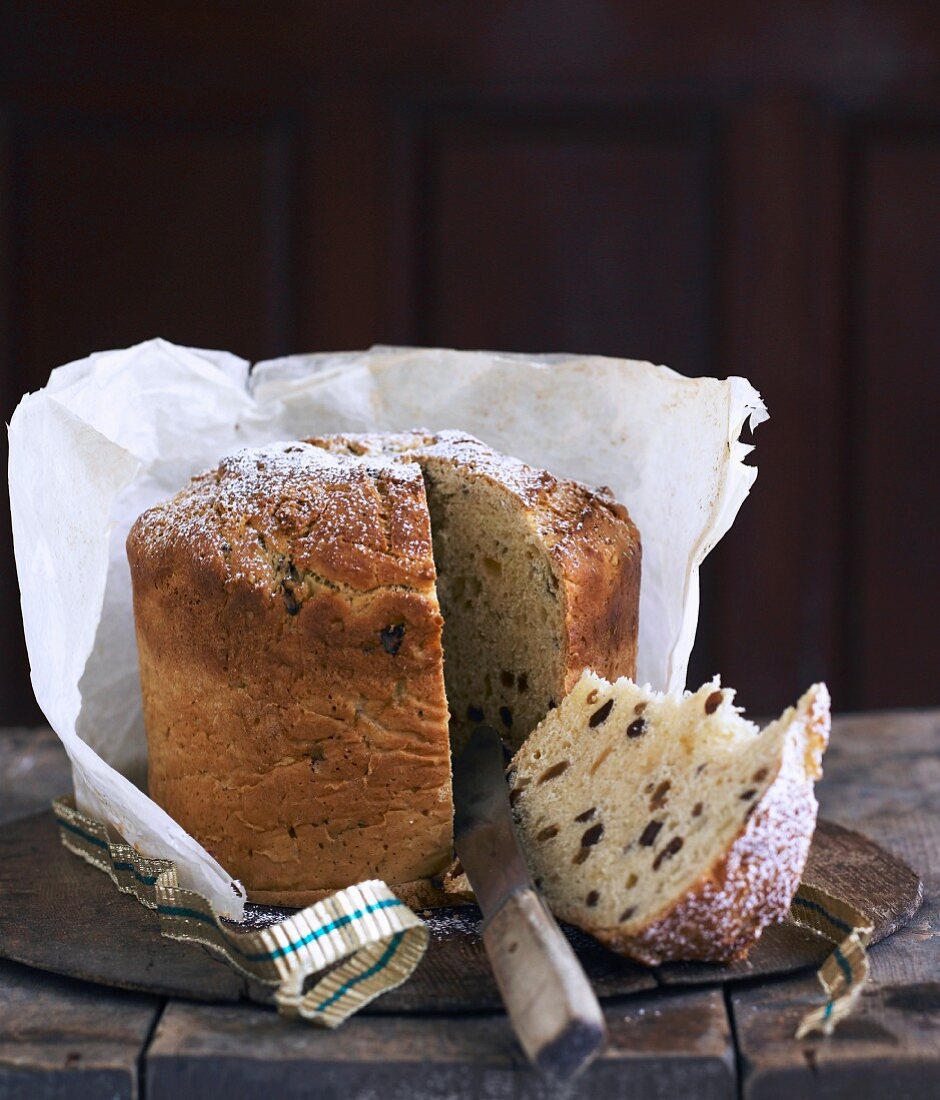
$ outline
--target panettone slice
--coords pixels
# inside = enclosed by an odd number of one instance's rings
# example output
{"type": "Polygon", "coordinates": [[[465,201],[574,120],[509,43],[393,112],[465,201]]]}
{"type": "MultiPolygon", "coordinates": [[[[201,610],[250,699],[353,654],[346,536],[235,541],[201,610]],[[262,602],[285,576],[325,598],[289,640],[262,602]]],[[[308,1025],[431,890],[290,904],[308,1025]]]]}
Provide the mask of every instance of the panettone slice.
{"type": "MultiPolygon", "coordinates": [[[[587,671],[558,708],[548,715],[512,760],[509,770],[510,795],[530,871],[557,917],[582,928],[617,952],[651,965],[674,960],[730,961],[744,956],[767,924],[783,918],[798,887],[815,826],[817,807],[814,790],[830,732],[829,695],[824,684],[813,685],[796,704],[763,730],[743,718],[732,702],[733,692],[715,681],[682,696],[659,694],[623,678],[612,684],[587,671]]],[[[451,873],[447,885],[453,893],[468,892],[465,876],[451,873]]]]}

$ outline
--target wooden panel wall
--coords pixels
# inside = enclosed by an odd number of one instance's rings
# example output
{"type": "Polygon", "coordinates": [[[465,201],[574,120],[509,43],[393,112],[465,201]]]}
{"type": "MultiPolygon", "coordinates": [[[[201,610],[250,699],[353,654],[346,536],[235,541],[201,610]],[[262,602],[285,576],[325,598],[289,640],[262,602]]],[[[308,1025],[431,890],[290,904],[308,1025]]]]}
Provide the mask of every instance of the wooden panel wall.
{"type": "Polygon", "coordinates": [[[858,643],[851,650],[855,682],[862,686],[887,678],[894,697],[902,701],[930,690],[931,666],[940,654],[940,515],[940,451],[937,446],[938,376],[940,369],[940,126],[901,127],[890,123],[860,134],[855,155],[857,193],[855,197],[849,347],[860,381],[853,404],[851,541],[859,548],[849,577],[860,598],[850,623],[858,643]]]}
{"type": "Polygon", "coordinates": [[[181,341],[197,334],[208,347],[257,348],[288,342],[290,227],[288,218],[290,135],[273,120],[232,121],[225,119],[56,113],[50,117],[25,121],[14,150],[15,346],[29,370],[28,387],[43,385],[50,366],[95,349],[99,333],[107,332],[114,346],[125,346],[154,334],[181,341]]]}
{"type": "Polygon", "coordinates": [[[609,355],[629,346],[640,357],[667,362],[686,373],[702,373],[709,367],[715,200],[712,184],[712,146],[707,129],[679,121],[667,123],[658,114],[585,110],[568,119],[543,108],[515,118],[495,112],[430,120],[412,148],[425,173],[411,233],[422,249],[415,258],[419,283],[411,321],[421,342],[504,348],[591,348],[609,355]]]}
{"type": "MultiPolygon", "coordinates": [[[[375,340],[523,350],[583,351],[651,358],[691,374],[745,374],[763,391],[773,418],[757,435],[760,478],[733,531],[705,567],[701,631],[692,676],[721,672],[750,707],[766,711],[782,705],[814,677],[830,680],[839,709],[940,702],[932,658],[937,646],[938,492],[931,419],[940,389],[940,8],[897,0],[695,4],[507,2],[303,4],[265,12],[257,5],[26,4],[13,1],[0,10],[0,399],[4,416],[60,362],[158,334],[183,343],[223,347],[252,358],[303,350],[364,346],[375,340]]],[[[33,721],[4,503],[0,552],[0,724],[33,721]]]]}

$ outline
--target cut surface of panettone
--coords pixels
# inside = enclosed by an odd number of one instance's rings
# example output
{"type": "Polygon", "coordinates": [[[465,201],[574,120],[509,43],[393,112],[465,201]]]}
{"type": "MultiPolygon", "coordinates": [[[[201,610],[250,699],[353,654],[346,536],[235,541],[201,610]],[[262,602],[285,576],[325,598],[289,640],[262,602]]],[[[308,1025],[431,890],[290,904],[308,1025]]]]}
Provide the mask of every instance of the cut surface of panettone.
{"type": "MultiPolygon", "coordinates": [[[[611,683],[586,671],[570,694],[534,731],[509,766],[510,797],[526,859],[536,884],[556,916],[587,931],[616,952],[648,964],[684,960],[727,962],[744,957],[767,924],[784,918],[799,884],[815,826],[817,805],[813,790],[829,735],[829,694],[823,683],[812,686],[796,704],[762,731],[743,717],[717,679],[691,694],[663,695],[624,679],[611,683]]],[[[449,887],[459,893],[461,879],[450,876],[449,887]]]]}
{"type": "Polygon", "coordinates": [[[422,469],[430,512],[438,595],[444,620],[445,675],[453,748],[460,749],[477,723],[489,722],[514,749],[573,686],[586,666],[610,677],[635,674],[641,555],[640,537],[626,510],[605,488],[594,489],[497,452],[478,439],[458,431],[416,432],[322,437],[309,441],[338,454],[391,456],[422,469]]]}

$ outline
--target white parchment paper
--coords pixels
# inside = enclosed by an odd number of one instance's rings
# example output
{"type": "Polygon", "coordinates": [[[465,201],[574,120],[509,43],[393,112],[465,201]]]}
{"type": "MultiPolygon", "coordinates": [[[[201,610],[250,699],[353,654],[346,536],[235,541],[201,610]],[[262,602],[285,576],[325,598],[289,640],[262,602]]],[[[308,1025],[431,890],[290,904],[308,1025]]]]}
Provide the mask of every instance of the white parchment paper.
{"type": "Polygon", "coordinates": [[[96,354],[53,371],[46,388],[23,398],[9,425],[9,471],[14,543],[32,682],[39,704],[71,757],[78,807],[109,822],[145,854],[175,859],[184,885],[206,894],[221,912],[238,917],[243,906],[229,875],[196,841],[142,792],[146,763],[125,537],[135,517],[237,448],[325,432],[453,428],[471,432],[496,448],[562,475],[606,486],[628,507],[642,534],[643,552],[638,679],[660,689],[682,689],[698,618],[698,566],[730,526],[756,475],[739,438],[746,421],[752,428],[768,416],[759,395],[745,379],[690,379],[649,363],[588,356],[531,356],[429,349],[376,348],[363,352],[298,356],[251,365],[227,353],[186,349],[155,339],[131,348],[96,354]]]}

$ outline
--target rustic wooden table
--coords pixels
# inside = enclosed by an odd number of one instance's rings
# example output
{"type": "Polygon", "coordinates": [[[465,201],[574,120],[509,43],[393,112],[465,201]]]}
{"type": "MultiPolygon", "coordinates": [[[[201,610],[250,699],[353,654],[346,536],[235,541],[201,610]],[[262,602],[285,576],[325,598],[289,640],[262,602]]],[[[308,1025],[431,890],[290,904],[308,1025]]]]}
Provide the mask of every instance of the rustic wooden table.
{"type": "MultiPolygon", "coordinates": [[[[792,1032],[807,1005],[821,999],[812,974],[725,988],[717,986],[637,995],[604,1004],[611,1036],[609,1048],[574,1088],[564,1093],[544,1085],[527,1067],[503,1015],[358,1017],[333,1034],[282,1021],[271,1011],[246,1005],[216,1006],[124,993],[53,976],[0,959],[0,1097],[187,1097],[292,1096],[396,1098],[589,1096],[594,1097],[854,1097],[940,1097],[940,710],[851,716],[837,719],[819,795],[825,817],[866,833],[908,861],[925,878],[925,903],[908,927],[872,951],[872,979],[854,1016],[831,1038],[795,1042],[792,1032]]],[[[68,768],[57,742],[48,731],[0,730],[0,822],[32,812],[69,787],[68,768]]]]}

